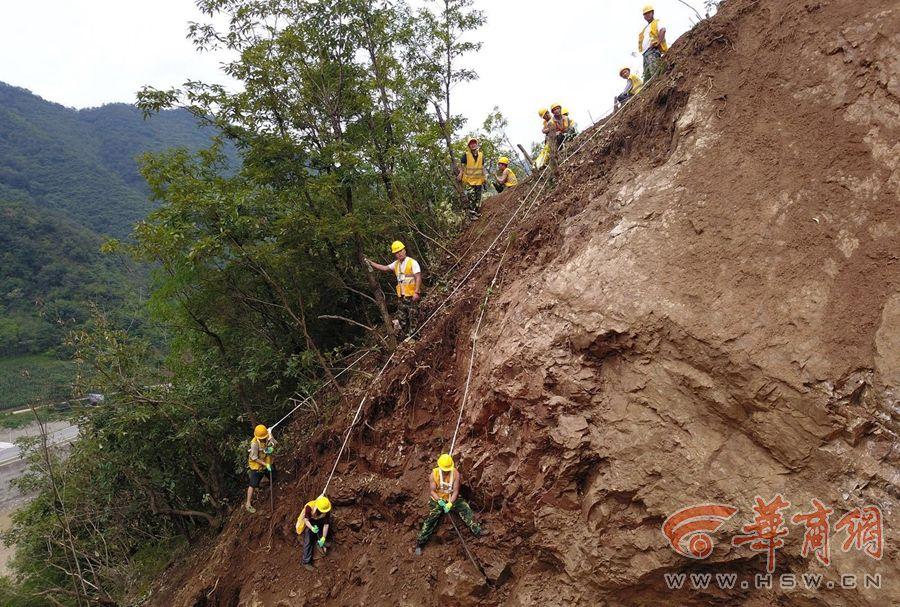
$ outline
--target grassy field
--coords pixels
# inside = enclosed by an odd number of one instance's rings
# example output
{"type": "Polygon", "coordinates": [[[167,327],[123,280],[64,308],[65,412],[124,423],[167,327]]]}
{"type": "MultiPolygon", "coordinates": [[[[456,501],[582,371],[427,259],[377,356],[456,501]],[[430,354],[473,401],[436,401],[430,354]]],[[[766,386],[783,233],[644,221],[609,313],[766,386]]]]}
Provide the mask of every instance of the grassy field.
{"type": "Polygon", "coordinates": [[[31,355],[0,358],[0,410],[26,407],[31,401],[37,399],[43,402],[56,402],[70,397],[71,392],[70,384],[75,373],[73,363],[56,359],[48,356],[31,355]]]}

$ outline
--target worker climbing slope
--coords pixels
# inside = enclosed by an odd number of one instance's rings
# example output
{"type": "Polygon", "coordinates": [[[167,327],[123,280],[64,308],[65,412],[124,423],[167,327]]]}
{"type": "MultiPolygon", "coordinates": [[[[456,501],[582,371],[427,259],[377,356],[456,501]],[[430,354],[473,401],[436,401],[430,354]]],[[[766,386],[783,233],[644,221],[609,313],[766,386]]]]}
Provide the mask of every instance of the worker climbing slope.
{"type": "Polygon", "coordinates": [[[620,69],[619,75],[626,80],[626,87],[622,93],[615,97],[614,102],[614,111],[618,109],[622,105],[629,100],[641,90],[643,83],[640,77],[632,73],[629,67],[625,66],[620,69]]]}
{"type": "Polygon", "coordinates": [[[444,514],[449,514],[453,511],[457,512],[460,518],[477,538],[482,534],[481,528],[474,519],[474,514],[469,505],[465,500],[459,497],[461,478],[451,455],[445,453],[438,458],[438,466],[432,470],[430,477],[429,511],[424,521],[416,541],[415,555],[421,555],[422,549],[436,529],[444,514]]]}
{"type": "Polygon", "coordinates": [[[641,31],[638,38],[638,51],[642,53],[643,59],[643,81],[646,82],[663,71],[664,65],[662,58],[669,48],[666,39],[666,29],[660,26],[659,20],[655,16],[654,6],[648,4],[643,7],[643,17],[647,24],[641,31]],[[644,43],[646,34],[648,38],[646,48],[644,43]]]}
{"type": "Polygon", "coordinates": [[[274,482],[274,469],[272,465],[274,449],[274,441],[269,430],[261,424],[255,427],[249,450],[248,463],[249,484],[247,490],[245,508],[249,513],[255,513],[256,509],[252,505],[252,499],[254,490],[259,488],[263,478],[269,478],[270,484],[274,482]]]}
{"type": "Polygon", "coordinates": [[[558,103],[554,103],[550,109],[552,114],[550,120],[545,120],[542,132],[547,135],[548,141],[555,141],[556,146],[558,147],[575,136],[575,131],[571,120],[563,112],[562,106],[558,103]]]}
{"type": "Polygon", "coordinates": [[[321,495],[314,500],[307,502],[297,519],[295,526],[296,533],[303,537],[303,552],[302,563],[308,569],[313,569],[312,565],[315,547],[319,547],[323,554],[327,552],[326,543],[330,529],[333,523],[331,502],[326,496],[321,495]]]}
{"type": "Polygon", "coordinates": [[[518,184],[517,177],[513,169],[509,168],[509,158],[505,156],[501,156],[498,160],[498,168],[493,185],[498,194],[504,191],[504,189],[516,186],[518,184]]]}
{"type": "Polygon", "coordinates": [[[391,250],[395,257],[395,261],[387,265],[378,264],[366,258],[365,261],[372,267],[381,271],[394,271],[397,280],[396,291],[398,298],[398,306],[395,318],[397,333],[404,333],[408,335],[414,332],[418,321],[419,312],[418,307],[422,284],[421,268],[418,262],[407,255],[405,245],[400,241],[394,241],[391,246],[391,250]]]}
{"type": "Polygon", "coordinates": [[[456,179],[466,185],[466,194],[469,206],[468,211],[471,219],[477,218],[486,179],[484,167],[484,155],[479,149],[478,139],[470,138],[467,144],[467,150],[460,158],[460,167],[456,179]]]}

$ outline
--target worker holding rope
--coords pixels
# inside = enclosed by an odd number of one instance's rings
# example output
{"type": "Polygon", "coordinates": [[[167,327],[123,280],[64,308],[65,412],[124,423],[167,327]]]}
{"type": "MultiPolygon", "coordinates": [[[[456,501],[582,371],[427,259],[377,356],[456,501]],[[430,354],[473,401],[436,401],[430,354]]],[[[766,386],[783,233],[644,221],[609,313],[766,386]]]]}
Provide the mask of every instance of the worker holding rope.
{"type": "Polygon", "coordinates": [[[296,533],[303,537],[303,566],[312,571],[314,548],[316,545],[323,553],[327,552],[326,542],[332,522],[332,506],[330,500],[325,495],[321,495],[306,504],[298,517],[295,527],[296,533]]]}
{"type": "Polygon", "coordinates": [[[268,477],[271,486],[274,482],[274,469],[272,465],[275,442],[266,426],[260,424],[255,427],[249,450],[248,463],[249,484],[247,490],[245,509],[252,514],[257,511],[252,505],[252,497],[255,489],[259,488],[263,478],[268,477]]]}
{"type": "Polygon", "coordinates": [[[387,265],[378,264],[366,258],[365,261],[372,267],[381,271],[394,271],[397,281],[396,291],[398,298],[398,306],[395,318],[397,333],[404,332],[409,335],[415,331],[419,315],[418,304],[420,297],[422,282],[421,269],[419,263],[412,258],[407,256],[405,245],[400,241],[394,241],[391,246],[391,250],[395,257],[395,261],[387,265]]]}
{"type": "Polygon", "coordinates": [[[459,497],[461,478],[451,455],[445,453],[438,458],[438,467],[434,468],[430,476],[430,489],[429,512],[424,521],[416,541],[415,555],[421,555],[423,548],[436,529],[441,520],[443,515],[456,511],[461,519],[476,537],[482,535],[482,529],[474,519],[474,514],[470,506],[464,499],[459,497]]]}

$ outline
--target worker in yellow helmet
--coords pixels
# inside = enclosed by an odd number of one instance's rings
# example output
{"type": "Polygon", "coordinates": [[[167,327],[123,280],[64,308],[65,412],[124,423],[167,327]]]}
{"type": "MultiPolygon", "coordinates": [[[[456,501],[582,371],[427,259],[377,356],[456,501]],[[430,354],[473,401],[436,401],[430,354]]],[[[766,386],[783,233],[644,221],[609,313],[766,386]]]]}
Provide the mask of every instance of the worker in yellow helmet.
{"type": "Polygon", "coordinates": [[[467,149],[460,158],[460,166],[456,179],[466,185],[470,220],[478,217],[484,186],[486,179],[484,168],[484,155],[479,149],[479,141],[475,138],[470,138],[467,143],[467,149]]]}
{"type": "Polygon", "coordinates": [[[644,19],[647,23],[639,34],[638,49],[643,55],[643,81],[646,82],[663,71],[665,65],[662,58],[669,48],[666,39],[666,29],[660,26],[659,21],[655,16],[654,7],[649,4],[644,6],[642,11],[644,19]],[[649,34],[646,47],[644,43],[645,34],[649,34]]]}
{"type": "Polygon", "coordinates": [[[543,126],[542,130],[544,133],[548,132],[547,126],[552,119],[552,115],[548,108],[541,108],[538,112],[539,116],[543,119],[543,126]]]}
{"type": "Polygon", "coordinates": [[[574,126],[571,120],[567,115],[563,114],[563,109],[560,103],[555,103],[550,107],[551,115],[551,120],[545,124],[542,130],[551,140],[555,138],[556,145],[558,147],[575,136],[574,126]]]}
{"type": "Polygon", "coordinates": [[[632,74],[630,68],[626,66],[621,68],[619,73],[621,77],[627,81],[626,87],[622,93],[615,97],[614,104],[614,110],[616,110],[640,91],[643,85],[643,83],[639,76],[632,74]]]}
{"type": "Polygon", "coordinates": [[[418,303],[420,299],[422,284],[421,268],[418,262],[407,255],[405,245],[400,241],[394,241],[391,246],[391,250],[396,260],[387,265],[379,264],[366,258],[365,261],[374,268],[381,271],[393,271],[397,279],[396,291],[398,298],[398,306],[394,321],[397,332],[404,332],[410,334],[414,331],[418,322],[418,303]]]}
{"type": "Polygon", "coordinates": [[[424,521],[416,542],[416,555],[421,555],[422,549],[436,529],[443,515],[455,511],[476,537],[482,535],[482,529],[474,519],[474,514],[469,505],[465,500],[459,497],[461,478],[451,455],[445,453],[438,458],[437,467],[433,469],[430,478],[429,513],[424,521]]]}
{"type": "Polygon", "coordinates": [[[332,505],[329,499],[325,495],[321,495],[315,499],[306,503],[297,520],[295,526],[296,533],[303,537],[303,565],[308,569],[312,569],[314,546],[318,547],[323,553],[327,552],[326,542],[332,522],[332,505]]]}
{"type": "Polygon", "coordinates": [[[502,192],[507,188],[511,188],[517,185],[517,177],[513,169],[509,168],[509,158],[505,156],[501,156],[498,160],[498,166],[493,185],[498,194],[502,192]]]}
{"type": "Polygon", "coordinates": [[[255,513],[256,509],[252,505],[252,497],[255,489],[259,488],[263,478],[269,478],[270,484],[274,482],[273,454],[275,442],[268,428],[262,424],[255,426],[254,435],[250,444],[248,460],[249,476],[249,484],[247,490],[245,508],[249,513],[255,513]]]}

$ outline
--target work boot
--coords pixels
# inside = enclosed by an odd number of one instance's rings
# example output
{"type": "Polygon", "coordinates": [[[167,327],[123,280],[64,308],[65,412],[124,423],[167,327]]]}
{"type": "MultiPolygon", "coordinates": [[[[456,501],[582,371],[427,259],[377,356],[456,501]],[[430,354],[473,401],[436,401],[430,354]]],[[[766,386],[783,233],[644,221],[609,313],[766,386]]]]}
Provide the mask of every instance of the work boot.
{"type": "Polygon", "coordinates": [[[246,511],[252,514],[254,514],[256,513],[256,509],[251,505],[247,504],[245,507],[246,511]]]}
{"type": "Polygon", "coordinates": [[[313,565],[308,563],[304,563],[303,566],[303,567],[309,571],[314,571],[314,569],[313,565]]]}

